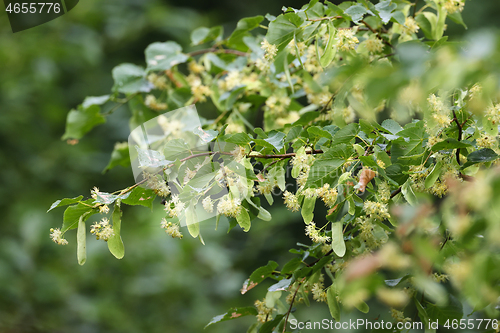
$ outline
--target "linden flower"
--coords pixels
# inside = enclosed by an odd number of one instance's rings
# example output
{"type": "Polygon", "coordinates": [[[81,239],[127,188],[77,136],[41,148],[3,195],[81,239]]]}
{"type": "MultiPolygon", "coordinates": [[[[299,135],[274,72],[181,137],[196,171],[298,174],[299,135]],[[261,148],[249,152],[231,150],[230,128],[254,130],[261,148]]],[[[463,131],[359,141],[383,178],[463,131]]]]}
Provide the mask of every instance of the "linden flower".
{"type": "Polygon", "coordinates": [[[285,191],[283,195],[284,202],[288,209],[292,211],[293,212],[299,211],[300,207],[297,196],[294,194],[288,191],[285,191]]]}
{"type": "Polygon", "coordinates": [[[213,211],[213,201],[210,196],[208,196],[202,200],[202,203],[204,210],[210,213],[214,212],[213,211]]]}
{"type": "Polygon", "coordinates": [[[481,134],[480,138],[476,139],[476,143],[478,147],[485,148],[496,148],[497,144],[497,140],[495,136],[490,136],[486,134],[481,134]]]}
{"type": "Polygon", "coordinates": [[[50,231],[51,232],[50,236],[52,240],[53,241],[57,244],[62,245],[67,245],[68,243],[66,239],[62,238],[62,233],[60,229],[58,228],[51,228],[50,231]]]}
{"type": "Polygon", "coordinates": [[[272,44],[270,44],[265,38],[261,43],[261,47],[265,52],[265,59],[269,61],[270,61],[276,56],[278,49],[276,45],[272,44]]]}
{"type": "Polygon", "coordinates": [[[230,199],[227,194],[225,196],[221,198],[218,204],[217,209],[218,213],[221,214],[225,215],[229,217],[237,217],[241,211],[241,201],[238,199],[230,199]]]}
{"type": "Polygon", "coordinates": [[[161,227],[165,229],[165,232],[173,238],[179,238],[179,239],[183,238],[183,236],[181,232],[179,230],[179,225],[171,222],[168,222],[164,217],[161,222],[161,227]]]}
{"type": "Polygon", "coordinates": [[[315,243],[326,243],[330,241],[330,237],[321,234],[319,230],[315,228],[317,227],[313,221],[306,226],[306,235],[315,243]]]}
{"type": "Polygon", "coordinates": [[[264,323],[273,319],[272,316],[273,308],[268,308],[266,305],[266,301],[264,300],[265,301],[256,300],[254,304],[257,309],[258,312],[257,319],[259,322],[264,323]]]}
{"type": "Polygon", "coordinates": [[[341,50],[346,51],[353,50],[355,47],[359,42],[358,38],[355,35],[355,31],[352,29],[342,29],[338,30],[337,35],[335,39],[337,43],[337,48],[341,50]]]}
{"type": "Polygon", "coordinates": [[[384,47],[383,43],[380,39],[376,38],[370,38],[366,40],[365,39],[364,44],[367,50],[371,53],[378,53],[382,51],[384,47]]]}
{"type": "Polygon", "coordinates": [[[164,110],[168,108],[168,106],[166,103],[162,103],[158,102],[155,96],[150,94],[151,95],[147,95],[145,101],[145,105],[149,107],[149,108],[153,110],[158,111],[164,110]]]}
{"type": "Polygon", "coordinates": [[[379,202],[368,201],[364,201],[364,209],[366,213],[372,217],[377,218],[383,219],[391,217],[389,216],[387,205],[379,202]]]}
{"type": "Polygon", "coordinates": [[[196,61],[192,61],[188,63],[188,70],[191,72],[195,74],[199,74],[203,72],[205,69],[205,68],[202,64],[198,64],[196,61]]]}
{"type": "Polygon", "coordinates": [[[97,240],[101,239],[105,241],[109,241],[107,240],[114,235],[113,227],[109,224],[109,220],[107,218],[103,218],[100,222],[96,222],[91,226],[91,230],[90,232],[95,235],[97,240]]]}
{"type": "Polygon", "coordinates": [[[406,17],[404,26],[403,27],[403,34],[407,35],[411,35],[415,33],[419,30],[419,28],[416,22],[413,17],[409,16],[407,17],[406,17]]]}
{"type": "Polygon", "coordinates": [[[106,205],[101,205],[103,206],[99,206],[99,209],[100,213],[107,214],[109,211],[109,207],[106,205]]]}
{"type": "Polygon", "coordinates": [[[443,4],[443,6],[448,13],[448,14],[452,14],[458,11],[460,12],[463,11],[465,3],[465,1],[463,0],[445,0],[443,4]]]}

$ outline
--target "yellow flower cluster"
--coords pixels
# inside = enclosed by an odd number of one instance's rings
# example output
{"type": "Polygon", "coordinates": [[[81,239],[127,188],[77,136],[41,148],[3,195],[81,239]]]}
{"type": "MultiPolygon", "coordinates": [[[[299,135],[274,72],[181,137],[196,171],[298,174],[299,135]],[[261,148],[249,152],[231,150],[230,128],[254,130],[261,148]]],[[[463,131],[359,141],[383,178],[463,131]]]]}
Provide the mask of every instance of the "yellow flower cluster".
{"type": "Polygon", "coordinates": [[[390,188],[386,181],[382,182],[378,185],[378,189],[377,198],[383,203],[387,203],[390,199],[390,197],[391,193],[390,188]]]}
{"type": "Polygon", "coordinates": [[[419,28],[415,20],[412,16],[408,16],[407,18],[406,16],[405,23],[403,29],[403,34],[406,35],[411,35],[417,32],[418,32],[419,28]]]}
{"type": "Polygon", "coordinates": [[[287,208],[293,212],[295,212],[299,211],[300,207],[297,196],[294,194],[288,191],[285,191],[283,195],[284,202],[287,208]]]}
{"type": "Polygon", "coordinates": [[[265,103],[268,110],[274,113],[279,114],[286,112],[291,102],[291,99],[287,96],[280,96],[272,95],[267,98],[267,99],[265,103]]]}
{"type": "Polygon", "coordinates": [[[496,124],[500,122],[500,103],[499,103],[488,108],[486,112],[486,116],[489,121],[493,124],[496,124]]]}
{"type": "Polygon", "coordinates": [[[107,241],[110,237],[114,235],[114,233],[113,229],[109,223],[109,221],[107,218],[103,218],[100,222],[95,222],[91,227],[91,228],[90,232],[95,235],[97,240],[101,239],[105,241],[107,241]]]}
{"type": "Polygon", "coordinates": [[[51,232],[50,236],[52,240],[53,241],[57,244],[62,245],[66,245],[68,244],[67,240],[62,237],[62,233],[60,229],[58,228],[51,228],[50,231],[51,232]]]}
{"type": "Polygon", "coordinates": [[[305,228],[306,232],[305,232],[308,237],[315,243],[323,243],[323,244],[330,241],[330,237],[325,235],[320,230],[316,229],[316,226],[314,222],[310,222],[305,228]]]}
{"type": "Polygon", "coordinates": [[[241,211],[241,203],[240,199],[230,199],[228,195],[225,195],[225,196],[221,198],[218,204],[217,209],[218,213],[221,214],[225,215],[229,217],[237,217],[241,211]]]}
{"type": "Polygon", "coordinates": [[[170,217],[176,217],[180,216],[183,212],[185,207],[185,203],[180,200],[178,196],[179,195],[172,195],[172,201],[168,201],[165,203],[165,207],[164,209],[170,217]],[[171,206],[173,205],[174,207],[171,206]]]}
{"type": "Polygon", "coordinates": [[[476,139],[476,143],[478,147],[485,148],[498,148],[498,142],[496,137],[487,135],[488,134],[481,134],[480,138],[476,139]]]}
{"type": "Polygon", "coordinates": [[[326,302],[327,300],[327,293],[322,282],[318,282],[313,284],[311,290],[313,297],[314,300],[318,302],[326,302]]]}
{"type": "Polygon", "coordinates": [[[272,308],[267,308],[265,300],[261,301],[262,300],[256,300],[254,304],[258,311],[257,320],[262,323],[272,320],[272,314],[274,309],[272,308]]]}
{"type": "Polygon", "coordinates": [[[188,70],[193,73],[195,74],[199,74],[205,71],[205,66],[204,68],[203,64],[199,64],[195,61],[194,60],[188,63],[188,70]]]}
{"type": "Polygon", "coordinates": [[[171,222],[168,222],[164,217],[161,222],[161,227],[165,229],[165,232],[173,238],[177,238],[181,239],[184,237],[183,236],[179,229],[179,225],[171,222]]]}
{"type": "Polygon", "coordinates": [[[213,211],[213,207],[214,203],[210,196],[208,196],[202,200],[202,205],[205,211],[212,213],[213,211]]]}
{"type": "Polygon", "coordinates": [[[146,106],[153,110],[158,111],[166,110],[168,107],[169,106],[165,103],[158,102],[158,101],[154,95],[148,94],[150,95],[147,95],[144,102],[146,106]]]}
{"type": "Polygon", "coordinates": [[[363,43],[367,51],[371,53],[381,53],[384,47],[383,42],[378,38],[370,38],[366,40],[363,43]]]}
{"type": "Polygon", "coordinates": [[[146,185],[147,187],[151,189],[158,195],[162,197],[167,197],[171,192],[169,186],[167,186],[166,181],[159,175],[153,175],[143,171],[143,175],[146,180],[147,178],[146,185]]]}
{"type": "Polygon", "coordinates": [[[334,206],[337,199],[338,193],[336,189],[337,188],[330,188],[330,184],[324,184],[323,186],[317,189],[317,193],[320,198],[322,199],[326,206],[330,208],[334,206]]]}
{"type": "Polygon", "coordinates": [[[356,31],[353,29],[348,28],[350,29],[340,29],[337,31],[337,35],[335,39],[337,44],[337,48],[340,50],[345,51],[353,50],[355,47],[359,42],[358,38],[355,35],[356,31]]]}
{"type": "Polygon", "coordinates": [[[378,219],[385,219],[390,217],[390,215],[388,211],[387,205],[383,203],[370,201],[365,201],[364,204],[364,209],[367,215],[368,215],[373,218],[378,219]]]}
{"type": "Polygon", "coordinates": [[[465,1],[463,0],[445,0],[443,4],[443,6],[449,14],[452,14],[458,11],[460,12],[463,11],[465,3],[465,1]]]}
{"type": "Polygon", "coordinates": [[[411,322],[411,318],[407,317],[405,317],[403,312],[395,309],[393,308],[392,307],[390,311],[393,319],[399,322],[411,322]]]}
{"type": "Polygon", "coordinates": [[[165,90],[168,88],[167,79],[165,76],[160,76],[154,73],[150,73],[147,78],[149,82],[151,82],[156,88],[161,90],[165,90]]]}
{"type": "Polygon", "coordinates": [[[261,47],[265,52],[265,59],[269,61],[272,61],[276,55],[278,50],[277,46],[273,44],[270,44],[265,38],[261,43],[261,47]]]}

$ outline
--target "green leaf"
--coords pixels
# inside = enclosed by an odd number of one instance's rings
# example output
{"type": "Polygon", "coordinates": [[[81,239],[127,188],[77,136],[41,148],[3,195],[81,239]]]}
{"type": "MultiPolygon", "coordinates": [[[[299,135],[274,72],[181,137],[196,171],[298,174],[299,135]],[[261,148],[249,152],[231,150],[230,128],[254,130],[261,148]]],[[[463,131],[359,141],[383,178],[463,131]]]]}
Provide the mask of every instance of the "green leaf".
{"type": "Polygon", "coordinates": [[[314,216],[314,210],[316,202],[317,197],[316,195],[310,198],[306,197],[305,196],[303,203],[301,211],[301,214],[303,218],[305,223],[308,224],[313,220],[314,216]]]}
{"type": "Polygon", "coordinates": [[[337,256],[342,257],[345,255],[346,250],[346,246],[344,241],[343,228],[343,223],[344,219],[340,220],[342,221],[332,222],[332,249],[337,256]]]}
{"type": "Polygon", "coordinates": [[[449,303],[445,306],[438,306],[434,304],[430,303],[427,304],[426,309],[429,317],[431,321],[445,322],[448,320],[454,320],[454,319],[458,320],[462,319],[463,315],[463,310],[462,303],[457,300],[453,295],[449,295],[449,303]]]}
{"type": "Polygon", "coordinates": [[[462,168],[466,168],[472,165],[479,163],[484,163],[493,161],[499,158],[500,156],[497,154],[491,149],[487,148],[483,148],[483,149],[478,150],[471,153],[467,156],[467,161],[462,167],[462,168]]]}
{"type": "Polygon", "coordinates": [[[348,143],[358,134],[359,130],[359,125],[355,123],[352,123],[342,128],[334,134],[332,144],[348,143]]]}
{"type": "Polygon", "coordinates": [[[217,27],[208,28],[204,27],[200,27],[194,30],[191,34],[191,41],[192,45],[198,45],[206,43],[212,41],[218,41],[222,39],[223,33],[223,27],[221,26],[215,26],[217,27]]]}
{"type": "Polygon", "coordinates": [[[332,137],[331,133],[316,126],[312,126],[307,128],[307,132],[309,133],[310,137],[326,138],[331,140],[332,138],[332,137]]]}
{"type": "Polygon", "coordinates": [[[394,135],[398,133],[404,129],[395,121],[391,119],[387,119],[383,121],[381,125],[383,128],[387,130],[394,135]]]}
{"type": "Polygon", "coordinates": [[[276,45],[279,51],[280,51],[286,47],[290,41],[294,38],[294,34],[300,32],[300,28],[299,30],[298,27],[301,23],[302,19],[298,15],[294,13],[288,13],[278,16],[275,21],[270,22],[266,36],[266,40],[271,44],[276,45]]]}
{"type": "Polygon", "coordinates": [[[413,190],[411,186],[411,181],[409,178],[403,185],[401,189],[402,189],[402,193],[404,197],[409,204],[413,206],[416,206],[417,204],[417,199],[413,190]]]}
{"type": "Polygon", "coordinates": [[[344,144],[340,144],[333,147],[325,152],[313,162],[309,174],[305,187],[307,188],[313,186],[320,187],[327,183],[330,184],[337,178],[339,171],[338,169],[353,152],[353,148],[344,144]]]}
{"type": "Polygon", "coordinates": [[[212,319],[205,327],[205,328],[213,324],[238,318],[241,317],[250,315],[255,317],[258,313],[255,307],[251,306],[253,307],[233,308],[232,308],[227,312],[221,315],[219,315],[213,318],[212,319]]]}
{"type": "Polygon", "coordinates": [[[466,29],[467,29],[467,25],[464,22],[460,11],[456,11],[455,13],[449,14],[448,15],[449,18],[454,22],[461,25],[466,29]]]}
{"type": "Polygon", "coordinates": [[[328,66],[333,60],[336,54],[337,50],[336,44],[335,43],[336,29],[331,20],[328,24],[328,27],[329,39],[327,43],[324,48],[326,50],[320,58],[320,65],[324,68],[328,66]]]}
{"type": "Polygon", "coordinates": [[[432,36],[432,32],[433,26],[434,24],[435,26],[437,17],[434,13],[424,12],[425,13],[418,14],[415,18],[415,20],[427,39],[433,39],[432,36]]]}
{"type": "Polygon", "coordinates": [[[356,305],[355,306],[358,310],[366,314],[367,313],[369,312],[369,307],[366,302],[362,301],[356,305]]]}
{"type": "Polygon", "coordinates": [[[371,11],[367,9],[367,8],[360,4],[356,4],[343,11],[351,17],[353,22],[357,23],[364,17],[362,16],[368,13],[371,13],[371,11]]]}
{"type": "Polygon", "coordinates": [[[200,227],[199,229],[199,221],[197,220],[196,209],[195,211],[195,206],[191,205],[186,209],[185,215],[186,221],[186,225],[191,236],[195,238],[199,236],[200,227]]]}
{"type": "Polygon", "coordinates": [[[251,289],[263,281],[267,278],[271,276],[278,266],[278,264],[277,263],[273,261],[269,261],[267,265],[257,268],[250,276],[248,280],[246,280],[244,286],[242,290],[242,294],[251,289]]]}
{"type": "Polygon", "coordinates": [[[120,65],[116,67],[112,70],[112,74],[114,81],[113,91],[120,92],[125,94],[129,94],[141,92],[149,92],[152,88],[152,84],[146,80],[146,74],[145,70],[141,67],[133,64],[126,63],[120,65]]]}
{"type": "Polygon", "coordinates": [[[59,207],[73,204],[78,202],[82,200],[83,198],[83,196],[81,194],[80,196],[73,198],[66,198],[59,200],[55,201],[50,207],[47,211],[48,212],[55,208],[59,207]]]}
{"type": "Polygon", "coordinates": [[[416,306],[421,322],[424,323],[425,326],[427,326],[430,321],[429,317],[426,310],[422,305],[417,299],[418,298],[414,297],[414,302],[416,306]]]}
{"type": "Polygon", "coordinates": [[[82,137],[96,126],[100,124],[105,123],[106,119],[100,113],[100,106],[94,105],[84,109],[80,106],[77,111],[74,109],[69,112],[67,116],[66,127],[62,140],[73,139],[81,139],[82,137]]]}
{"type": "Polygon", "coordinates": [[[379,13],[379,16],[383,23],[386,24],[389,22],[392,17],[392,12],[397,8],[397,4],[393,3],[390,3],[393,1],[389,0],[384,0],[375,5],[375,7],[379,13]]]}
{"type": "Polygon", "coordinates": [[[434,167],[433,169],[426,179],[424,184],[425,186],[425,188],[430,188],[436,181],[440,175],[441,174],[441,170],[443,165],[442,162],[438,162],[434,167]]]}
{"type": "Polygon", "coordinates": [[[450,149],[463,148],[467,148],[473,146],[469,143],[465,142],[456,140],[457,139],[449,138],[444,139],[444,140],[433,145],[431,149],[432,151],[436,151],[450,149]]]}
{"type": "Polygon", "coordinates": [[[283,148],[284,142],[285,134],[281,132],[280,132],[277,131],[269,133],[269,137],[263,140],[265,141],[272,145],[277,150],[279,150],[283,148]]]}
{"type": "Polygon", "coordinates": [[[229,38],[227,43],[235,45],[238,48],[248,48],[243,42],[243,37],[247,36],[248,32],[258,27],[261,22],[263,21],[264,17],[259,15],[257,16],[240,19],[237,24],[236,28],[229,38]]]}
{"type": "Polygon", "coordinates": [[[113,230],[114,234],[108,239],[107,243],[110,253],[118,259],[122,259],[124,256],[124,245],[120,234],[121,230],[121,219],[122,213],[120,209],[120,204],[115,204],[112,216],[113,230]]]}
{"type": "Polygon", "coordinates": [[[103,173],[104,173],[113,168],[119,165],[126,167],[126,168],[130,166],[130,162],[129,149],[127,142],[122,142],[124,143],[116,143],[113,150],[109,161],[108,164],[103,171],[103,173]]]}
{"type": "Polygon", "coordinates": [[[166,42],[156,42],[151,44],[146,48],[145,53],[147,68],[147,72],[156,71],[162,71],[171,69],[174,66],[186,62],[189,58],[186,54],[181,53],[182,49],[180,45],[172,41],[166,42]]]}
{"type": "Polygon", "coordinates": [[[95,96],[97,97],[90,96],[85,98],[82,104],[82,108],[85,109],[89,108],[90,106],[97,105],[99,106],[104,104],[110,100],[111,95],[104,95],[102,96],[95,96]]]}
{"type": "Polygon", "coordinates": [[[290,274],[292,273],[303,264],[301,258],[295,257],[285,264],[281,270],[281,273],[284,274],[290,274]]]}
{"type": "Polygon", "coordinates": [[[327,302],[331,316],[335,321],[340,322],[341,318],[341,312],[340,305],[337,299],[336,290],[334,289],[336,289],[334,284],[333,284],[328,288],[327,293],[327,302]]]}
{"type": "Polygon", "coordinates": [[[98,211],[91,206],[95,199],[89,199],[83,202],[76,205],[70,206],[65,210],[63,217],[63,224],[61,230],[63,233],[68,230],[76,228],[81,216],[84,215],[83,222],[98,211]]]}
{"type": "Polygon", "coordinates": [[[151,208],[156,195],[152,190],[144,188],[138,186],[133,189],[128,197],[122,200],[122,203],[129,205],[139,205],[151,208]]]}
{"type": "Polygon", "coordinates": [[[198,127],[193,130],[193,133],[199,136],[201,140],[207,143],[212,141],[218,136],[219,132],[214,130],[204,130],[200,127],[198,127]]]}
{"type": "Polygon", "coordinates": [[[237,215],[236,219],[241,228],[246,232],[248,232],[251,226],[251,222],[250,217],[246,208],[242,207],[239,214],[237,215]]]}
{"type": "Polygon", "coordinates": [[[250,137],[245,133],[237,133],[233,134],[226,135],[220,139],[222,140],[220,141],[224,141],[242,146],[243,146],[250,143],[253,139],[250,137]]]}
{"type": "Polygon", "coordinates": [[[77,258],[79,265],[84,265],[86,261],[86,231],[84,219],[84,218],[83,214],[79,219],[78,225],[77,236],[77,258]]]}

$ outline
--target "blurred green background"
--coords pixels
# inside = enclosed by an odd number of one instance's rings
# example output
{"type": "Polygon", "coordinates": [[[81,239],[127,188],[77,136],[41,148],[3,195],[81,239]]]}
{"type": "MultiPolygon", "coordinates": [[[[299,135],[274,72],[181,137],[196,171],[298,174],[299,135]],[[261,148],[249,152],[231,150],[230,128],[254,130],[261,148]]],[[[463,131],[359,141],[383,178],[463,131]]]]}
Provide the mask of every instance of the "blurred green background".
{"type": "MultiPolygon", "coordinates": [[[[82,268],[76,263],[76,232],[68,232],[68,247],[57,246],[49,239],[49,228],[61,226],[63,208],[47,214],[46,209],[57,199],[85,194],[89,196],[91,187],[97,186],[104,191],[112,191],[133,183],[132,170],[117,167],[104,176],[100,173],[106,166],[115,141],[125,141],[128,135],[128,110],[124,107],[110,117],[107,123],[97,128],[74,146],[61,141],[67,112],[89,95],[97,96],[109,93],[112,84],[111,69],[124,61],[143,65],[143,52],[147,45],[155,41],[175,40],[189,50],[189,32],[200,26],[223,25],[227,34],[231,32],[239,18],[266,13],[279,14],[282,6],[300,7],[304,1],[259,0],[250,2],[220,1],[85,0],[67,14],[51,22],[16,34],[12,34],[3,6],[0,13],[0,210],[0,332],[200,332],[213,316],[223,313],[231,306],[246,306],[265,295],[264,285],[242,296],[239,292],[243,282],[253,270],[271,259],[281,264],[292,257],[286,251],[298,241],[307,242],[299,214],[290,213],[280,206],[274,208],[272,222],[256,222],[247,235],[236,229],[226,236],[226,222],[216,232],[211,225],[204,225],[206,246],[189,237],[173,240],[160,229],[159,223],[164,214],[158,201],[152,213],[146,208],[129,208],[124,211],[122,234],[126,248],[126,258],[117,261],[108,251],[105,243],[88,239],[88,261],[82,268]]],[[[474,2],[467,1],[464,19],[470,30],[499,26],[500,0],[482,0],[474,2]]],[[[244,332],[254,318],[244,318],[207,328],[205,332],[244,332]]],[[[313,307],[301,313],[302,321],[309,316],[328,318],[327,307],[313,307]]],[[[450,22],[448,33],[456,38],[467,32],[450,22]]]]}

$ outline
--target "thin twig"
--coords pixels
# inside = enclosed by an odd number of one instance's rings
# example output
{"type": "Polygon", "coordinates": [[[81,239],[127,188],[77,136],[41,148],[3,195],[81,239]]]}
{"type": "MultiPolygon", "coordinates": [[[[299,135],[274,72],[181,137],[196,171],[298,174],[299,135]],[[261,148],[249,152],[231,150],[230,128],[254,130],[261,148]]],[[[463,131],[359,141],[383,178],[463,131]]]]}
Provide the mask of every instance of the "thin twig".
{"type": "Polygon", "coordinates": [[[391,199],[401,192],[402,188],[400,186],[399,188],[392,192],[390,196],[391,199]]]}
{"type": "Polygon", "coordinates": [[[293,304],[299,289],[300,289],[301,285],[305,278],[305,276],[299,283],[297,288],[293,296],[291,301],[290,306],[286,314],[283,330],[283,333],[285,333],[289,317],[290,314],[293,307],[293,304]]]}
{"type": "Polygon", "coordinates": [[[376,35],[378,39],[379,39],[385,44],[390,47],[394,49],[394,46],[388,41],[381,37],[380,32],[372,28],[365,20],[361,20],[361,24],[362,22],[370,31],[376,35]]]}
{"type": "Polygon", "coordinates": [[[415,18],[416,14],[416,12],[417,4],[419,0],[416,0],[413,5],[414,9],[413,7],[413,12],[412,17],[415,18]]]}
{"type": "Polygon", "coordinates": [[[209,53],[217,53],[234,54],[240,56],[246,56],[249,54],[248,53],[236,50],[229,49],[209,48],[211,49],[206,49],[195,51],[186,54],[191,57],[198,55],[209,53]]]}
{"type": "MultiPolygon", "coordinates": [[[[452,111],[454,118],[453,120],[457,125],[459,133],[458,134],[458,141],[460,142],[462,139],[462,126],[459,122],[457,118],[455,110],[452,110],[452,111]]],[[[458,165],[461,165],[460,160],[460,148],[457,148],[456,153],[456,158],[458,165]]]]}

